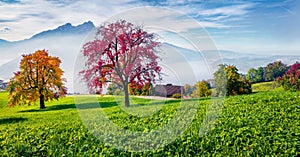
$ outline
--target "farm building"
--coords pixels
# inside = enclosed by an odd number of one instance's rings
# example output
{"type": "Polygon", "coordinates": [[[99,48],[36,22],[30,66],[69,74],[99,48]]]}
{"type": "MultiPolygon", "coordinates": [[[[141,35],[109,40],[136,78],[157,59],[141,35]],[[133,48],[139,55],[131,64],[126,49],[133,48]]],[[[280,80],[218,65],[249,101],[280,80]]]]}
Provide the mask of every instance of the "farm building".
{"type": "Polygon", "coordinates": [[[183,90],[183,87],[181,86],[169,84],[165,84],[167,85],[156,85],[154,89],[154,95],[159,96],[166,97],[170,97],[174,94],[181,94],[183,90]]]}

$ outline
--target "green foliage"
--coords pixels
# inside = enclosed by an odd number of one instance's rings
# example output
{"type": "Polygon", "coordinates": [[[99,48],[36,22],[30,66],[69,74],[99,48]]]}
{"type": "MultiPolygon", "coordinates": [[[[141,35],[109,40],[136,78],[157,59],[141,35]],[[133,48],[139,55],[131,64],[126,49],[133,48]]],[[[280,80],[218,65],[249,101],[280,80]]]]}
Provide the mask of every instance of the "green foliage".
{"type": "Polygon", "coordinates": [[[191,96],[192,92],[193,94],[194,88],[194,87],[188,84],[185,84],[183,87],[183,94],[186,96],[191,96]]]}
{"type": "MultiPolygon", "coordinates": [[[[150,100],[134,98],[131,106],[140,105],[131,109],[137,113],[148,112],[152,112],[151,116],[143,117],[133,115],[125,112],[122,103],[119,107],[114,97],[105,96],[99,98],[100,103],[106,108],[100,108],[86,109],[87,113],[104,111],[109,119],[119,127],[138,132],[146,130],[154,130],[163,126],[171,120],[178,110],[181,102],[185,105],[193,103],[197,104],[194,109],[199,109],[190,126],[173,142],[162,148],[147,152],[131,152],[115,149],[97,139],[83,124],[76,108],[72,97],[66,97],[57,102],[48,102],[46,110],[40,110],[35,106],[18,106],[15,108],[1,108],[0,113],[0,152],[1,156],[300,156],[300,147],[299,142],[300,136],[299,123],[300,119],[299,106],[300,92],[274,92],[269,91],[249,95],[235,96],[226,98],[224,104],[223,109],[216,123],[208,134],[204,136],[199,136],[199,130],[201,126],[205,112],[210,104],[210,100],[172,100],[153,105],[148,105],[150,100]]],[[[7,93],[0,93],[0,103],[6,103],[7,93]]],[[[0,104],[0,106],[6,106],[6,104],[0,104]]]]}
{"type": "Polygon", "coordinates": [[[238,69],[234,66],[228,65],[219,65],[220,68],[214,73],[214,77],[216,89],[215,92],[217,93],[213,94],[219,96],[231,95],[248,94],[252,92],[251,83],[251,82],[238,73],[238,69]]]}
{"type": "Polygon", "coordinates": [[[120,95],[124,94],[123,87],[119,85],[112,83],[110,83],[107,88],[107,93],[105,94],[112,95],[120,95]]]}
{"type": "Polygon", "coordinates": [[[219,68],[214,74],[215,88],[214,93],[215,91],[214,95],[217,96],[224,96],[226,95],[227,87],[227,75],[225,70],[226,66],[227,65],[219,65],[219,68]]]}
{"type": "Polygon", "coordinates": [[[113,83],[110,83],[107,88],[107,94],[110,95],[119,95],[121,93],[121,89],[120,88],[117,84],[113,83]]]}
{"type": "Polygon", "coordinates": [[[198,82],[196,83],[194,87],[195,90],[193,91],[192,96],[193,98],[206,97],[212,96],[211,95],[212,93],[210,89],[210,85],[207,81],[203,80],[204,81],[198,82]]]}
{"type": "Polygon", "coordinates": [[[150,83],[146,84],[146,85],[142,87],[142,90],[141,95],[145,96],[149,96],[150,95],[154,92],[154,88],[152,83],[150,83]]]}
{"type": "Polygon", "coordinates": [[[256,83],[265,81],[264,74],[264,68],[262,67],[257,68],[259,69],[250,68],[248,71],[247,76],[246,74],[246,79],[250,80],[252,83],[256,83]]]}
{"type": "Polygon", "coordinates": [[[238,94],[248,94],[252,93],[252,86],[251,82],[243,77],[240,77],[238,81],[238,86],[239,86],[237,95],[238,94]]]}
{"type": "Polygon", "coordinates": [[[272,63],[269,63],[265,68],[265,81],[273,81],[279,77],[283,76],[288,69],[288,66],[280,61],[276,61],[272,63]]]}
{"type": "Polygon", "coordinates": [[[112,95],[122,95],[123,94],[121,90],[122,89],[116,89],[112,95]]]}
{"type": "Polygon", "coordinates": [[[180,93],[176,93],[172,95],[172,98],[178,99],[182,98],[182,95],[180,93]]]}

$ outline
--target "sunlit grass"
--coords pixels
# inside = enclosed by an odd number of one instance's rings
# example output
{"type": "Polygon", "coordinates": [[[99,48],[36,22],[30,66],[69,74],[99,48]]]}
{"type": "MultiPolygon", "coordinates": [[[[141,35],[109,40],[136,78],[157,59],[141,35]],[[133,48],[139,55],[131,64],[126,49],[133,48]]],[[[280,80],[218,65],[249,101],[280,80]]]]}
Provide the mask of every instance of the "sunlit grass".
{"type": "MultiPolygon", "coordinates": [[[[299,106],[300,92],[268,91],[253,94],[225,98],[223,109],[218,119],[206,136],[200,137],[199,132],[202,125],[203,119],[211,102],[210,99],[204,99],[171,100],[163,101],[153,100],[131,97],[131,107],[125,108],[123,104],[123,97],[119,96],[75,96],[68,96],[57,101],[47,102],[45,110],[40,110],[37,103],[30,106],[17,106],[13,108],[6,107],[7,99],[7,93],[0,93],[0,154],[4,156],[108,156],[189,156],[214,155],[227,156],[250,156],[277,155],[284,154],[287,156],[295,156],[299,155],[299,123],[300,119],[299,106]],[[87,130],[88,121],[94,122],[104,117],[97,117],[99,112],[103,113],[107,119],[118,127],[135,132],[150,132],[161,128],[173,120],[181,105],[188,106],[190,110],[197,110],[192,122],[188,127],[177,139],[165,147],[148,152],[131,153],[127,151],[118,150],[100,141],[92,133],[98,130],[87,130]],[[86,118],[87,122],[83,116],[91,116],[86,118]]],[[[94,126],[102,124],[100,120],[94,126]]],[[[183,116],[189,116],[188,113],[183,116]]],[[[105,130],[109,132],[113,130],[105,130]]]]}
{"type": "Polygon", "coordinates": [[[278,83],[277,83],[273,81],[269,82],[264,82],[252,84],[252,92],[255,92],[253,93],[258,92],[273,91],[284,91],[283,88],[278,86],[278,83]]]}

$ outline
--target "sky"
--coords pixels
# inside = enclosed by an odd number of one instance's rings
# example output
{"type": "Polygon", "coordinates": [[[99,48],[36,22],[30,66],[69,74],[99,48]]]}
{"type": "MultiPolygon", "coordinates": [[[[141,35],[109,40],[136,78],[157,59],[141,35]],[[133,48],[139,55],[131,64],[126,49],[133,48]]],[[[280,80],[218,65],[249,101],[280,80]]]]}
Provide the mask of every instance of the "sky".
{"type": "MultiPolygon", "coordinates": [[[[295,55],[299,54],[300,46],[300,17],[300,2],[288,0],[282,1],[276,0],[268,1],[258,0],[252,1],[230,0],[149,0],[88,0],[9,0],[0,0],[0,39],[11,41],[16,41],[26,39],[42,31],[53,29],[68,22],[77,25],[87,21],[91,21],[97,26],[109,18],[126,11],[139,7],[149,6],[169,9],[185,15],[197,21],[200,27],[204,29],[215,43],[217,49],[235,51],[243,53],[268,54],[284,54],[295,55]]],[[[179,17],[163,12],[160,16],[152,14],[143,14],[140,18],[149,17],[146,19],[159,22],[167,18],[176,20],[166,20],[170,24],[178,26],[179,33],[193,32],[193,34],[197,34],[199,29],[179,17]]]]}

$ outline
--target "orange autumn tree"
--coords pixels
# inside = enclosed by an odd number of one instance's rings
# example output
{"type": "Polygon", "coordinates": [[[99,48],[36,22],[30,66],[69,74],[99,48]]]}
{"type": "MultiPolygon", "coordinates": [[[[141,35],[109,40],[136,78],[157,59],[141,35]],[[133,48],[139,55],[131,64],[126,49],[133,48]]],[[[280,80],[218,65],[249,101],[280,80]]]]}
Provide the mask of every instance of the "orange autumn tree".
{"type": "Polygon", "coordinates": [[[45,109],[45,101],[56,99],[66,94],[66,89],[63,84],[66,80],[62,78],[63,72],[60,67],[61,61],[58,57],[49,56],[47,50],[39,50],[34,53],[26,55],[22,55],[22,59],[20,63],[20,71],[14,73],[14,77],[10,81],[8,85],[9,99],[8,106],[14,106],[24,104],[30,105],[31,102],[36,102],[38,99],[40,103],[40,109],[45,109]]]}

